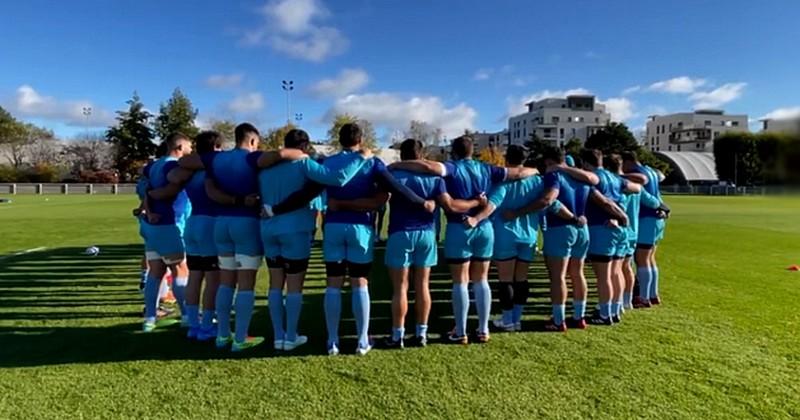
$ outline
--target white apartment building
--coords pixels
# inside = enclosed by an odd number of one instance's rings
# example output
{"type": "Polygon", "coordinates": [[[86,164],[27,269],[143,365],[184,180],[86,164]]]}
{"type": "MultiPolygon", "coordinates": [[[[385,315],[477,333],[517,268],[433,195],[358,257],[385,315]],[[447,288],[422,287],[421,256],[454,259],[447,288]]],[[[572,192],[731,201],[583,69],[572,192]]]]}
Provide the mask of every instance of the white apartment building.
{"type": "Polygon", "coordinates": [[[771,132],[791,134],[800,134],[800,117],[796,118],[786,119],[766,119],[762,120],[763,127],[762,128],[763,132],[771,132]]]}
{"type": "Polygon", "coordinates": [[[606,112],[605,105],[597,103],[595,97],[591,95],[573,95],[565,98],[548,98],[526,104],[528,112],[510,118],[508,130],[510,144],[523,144],[531,139],[532,134],[543,140],[551,142],[553,145],[562,146],[570,140],[576,138],[584,142],[595,132],[610,122],[610,114],[606,112]]]}
{"type": "Polygon", "coordinates": [[[747,115],[726,115],[722,110],[699,110],[689,113],[681,113],[659,116],[650,116],[646,126],[645,146],[652,151],[661,151],[665,152],[674,151],[712,152],[714,139],[727,132],[734,131],[749,131],[747,115]]]}

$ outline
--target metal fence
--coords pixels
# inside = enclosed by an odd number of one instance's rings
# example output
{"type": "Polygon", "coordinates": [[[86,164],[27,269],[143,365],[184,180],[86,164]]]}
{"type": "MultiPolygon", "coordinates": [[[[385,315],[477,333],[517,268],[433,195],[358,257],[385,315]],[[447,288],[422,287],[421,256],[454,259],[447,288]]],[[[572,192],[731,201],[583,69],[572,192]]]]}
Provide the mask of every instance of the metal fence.
{"type": "Polygon", "coordinates": [[[798,194],[800,191],[797,187],[777,186],[740,186],[696,185],[683,186],[677,185],[662,185],[659,190],[665,194],[698,195],[728,196],[743,195],[749,196],[758,195],[779,195],[798,194]]]}
{"type": "Polygon", "coordinates": [[[20,184],[0,183],[0,194],[37,194],[41,195],[46,194],[111,194],[115,195],[122,194],[135,194],[136,190],[136,184],[92,184],[78,183],[56,184],[20,184]]]}

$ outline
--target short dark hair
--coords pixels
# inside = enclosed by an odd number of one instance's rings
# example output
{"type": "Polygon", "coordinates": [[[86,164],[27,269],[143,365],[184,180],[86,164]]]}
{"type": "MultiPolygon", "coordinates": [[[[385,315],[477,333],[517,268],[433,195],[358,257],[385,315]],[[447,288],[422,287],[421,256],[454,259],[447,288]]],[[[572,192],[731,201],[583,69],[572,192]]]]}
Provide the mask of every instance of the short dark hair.
{"type": "Polygon", "coordinates": [[[580,153],[581,160],[586,164],[590,165],[594,167],[601,167],[603,162],[603,153],[598,149],[583,149],[580,153]]]}
{"type": "Polygon", "coordinates": [[[339,140],[340,144],[344,147],[352,147],[357,145],[361,143],[363,134],[361,127],[355,122],[350,122],[352,123],[347,123],[342,126],[339,131],[339,140]]]}
{"type": "Polygon", "coordinates": [[[310,142],[309,134],[303,130],[299,129],[292,129],[288,132],[287,132],[284,138],[284,146],[287,148],[291,148],[305,150],[307,149],[310,142]]]}
{"type": "Polygon", "coordinates": [[[565,154],[563,150],[557,147],[548,145],[543,148],[542,153],[542,158],[545,160],[551,160],[559,164],[563,163],[565,158],[565,154]]]}
{"type": "Polygon", "coordinates": [[[522,164],[525,160],[526,156],[525,151],[523,147],[518,145],[509,145],[506,151],[505,158],[507,164],[516,166],[522,164]]]}
{"type": "Polygon", "coordinates": [[[618,173],[621,171],[622,163],[622,157],[618,154],[615,153],[608,156],[604,160],[604,165],[606,169],[613,173],[618,173]]]}
{"type": "Polygon", "coordinates": [[[638,157],[636,152],[634,151],[625,151],[621,153],[621,157],[624,162],[638,162],[638,157]]]}
{"type": "Polygon", "coordinates": [[[165,141],[163,141],[157,145],[155,153],[155,158],[159,158],[163,157],[167,155],[167,145],[165,141]]]}
{"type": "Polygon", "coordinates": [[[196,149],[199,154],[209,153],[213,151],[219,147],[221,148],[223,143],[222,136],[219,132],[210,130],[199,132],[199,134],[195,138],[195,145],[196,149]]]}
{"type": "Polygon", "coordinates": [[[244,140],[247,134],[251,133],[260,136],[258,129],[252,124],[248,123],[241,123],[235,127],[234,133],[235,139],[236,144],[241,144],[244,140]]]}
{"type": "Polygon", "coordinates": [[[173,132],[165,139],[163,143],[165,143],[167,153],[168,151],[176,149],[180,141],[190,141],[190,138],[184,134],[180,132],[173,132]]]}
{"type": "Polygon", "coordinates": [[[410,160],[421,159],[423,150],[423,145],[421,141],[414,139],[409,138],[403,141],[400,146],[400,154],[401,160],[410,160]]]}
{"type": "Polygon", "coordinates": [[[456,159],[462,159],[467,158],[472,156],[474,151],[473,140],[471,136],[466,135],[462,135],[452,141],[451,152],[456,159]]]}

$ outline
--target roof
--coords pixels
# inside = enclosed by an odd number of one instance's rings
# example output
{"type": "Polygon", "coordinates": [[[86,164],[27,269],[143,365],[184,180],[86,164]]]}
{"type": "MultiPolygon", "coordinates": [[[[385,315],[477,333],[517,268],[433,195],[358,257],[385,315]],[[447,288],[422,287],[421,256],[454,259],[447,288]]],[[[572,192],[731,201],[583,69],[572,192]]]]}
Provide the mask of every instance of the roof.
{"type": "Polygon", "coordinates": [[[706,181],[718,181],[713,153],[707,152],[661,152],[655,152],[658,156],[663,158],[668,161],[673,168],[677,169],[685,180],[689,182],[706,181]]]}

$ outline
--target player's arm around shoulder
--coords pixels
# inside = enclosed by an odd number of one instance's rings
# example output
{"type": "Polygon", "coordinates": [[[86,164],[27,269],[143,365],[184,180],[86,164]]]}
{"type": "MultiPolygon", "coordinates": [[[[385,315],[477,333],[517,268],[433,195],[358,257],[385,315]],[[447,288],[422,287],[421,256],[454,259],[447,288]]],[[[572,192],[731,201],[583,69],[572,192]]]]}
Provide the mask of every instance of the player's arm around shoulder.
{"type": "Polygon", "coordinates": [[[395,162],[389,165],[389,169],[394,170],[403,170],[409,172],[438,176],[443,177],[448,175],[448,171],[446,164],[439,162],[422,159],[417,160],[406,160],[395,162]]]}

